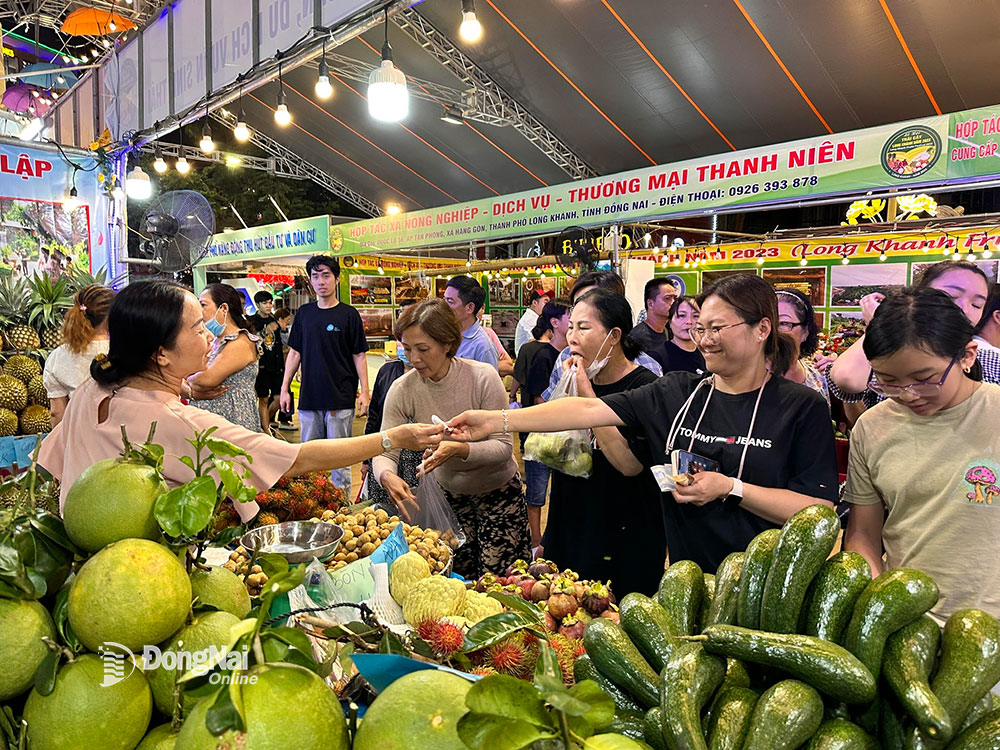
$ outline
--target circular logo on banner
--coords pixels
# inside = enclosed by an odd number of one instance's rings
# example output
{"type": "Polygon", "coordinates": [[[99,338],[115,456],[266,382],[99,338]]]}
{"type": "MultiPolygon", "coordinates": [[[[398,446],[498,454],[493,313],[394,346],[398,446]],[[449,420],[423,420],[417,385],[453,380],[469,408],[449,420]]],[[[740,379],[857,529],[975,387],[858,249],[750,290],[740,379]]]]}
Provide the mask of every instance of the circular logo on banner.
{"type": "Polygon", "coordinates": [[[353,256],[343,256],[340,260],[340,262],[343,267],[352,268],[355,264],[355,260],[353,256]]]}
{"type": "Polygon", "coordinates": [[[576,255],[580,252],[581,257],[589,257],[597,253],[591,233],[585,228],[575,225],[564,230],[557,236],[556,247],[556,255],[576,255]]]}
{"type": "Polygon", "coordinates": [[[686,284],[683,278],[676,274],[667,274],[664,278],[672,284],[677,289],[679,297],[687,294],[686,284]]]}
{"type": "Polygon", "coordinates": [[[941,152],[941,140],[937,132],[927,126],[911,126],[893,134],[883,147],[881,157],[881,163],[886,172],[893,177],[900,179],[911,179],[926,173],[936,162],[941,152]]]}
{"type": "Polygon", "coordinates": [[[343,244],[343,237],[342,230],[338,227],[333,227],[330,232],[330,248],[334,253],[340,250],[343,244]]]}

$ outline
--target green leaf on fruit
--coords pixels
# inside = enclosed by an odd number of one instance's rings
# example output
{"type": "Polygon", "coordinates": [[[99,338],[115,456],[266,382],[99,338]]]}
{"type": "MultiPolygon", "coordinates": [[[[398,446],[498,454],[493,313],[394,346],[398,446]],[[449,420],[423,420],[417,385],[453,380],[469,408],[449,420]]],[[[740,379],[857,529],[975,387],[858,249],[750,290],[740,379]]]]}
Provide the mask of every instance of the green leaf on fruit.
{"type": "Polygon", "coordinates": [[[466,636],[466,646],[462,649],[467,652],[478,650],[493,644],[520,630],[529,630],[537,633],[538,622],[537,618],[519,611],[510,611],[489,616],[472,626],[466,636]]]}
{"type": "Polygon", "coordinates": [[[273,553],[261,553],[256,556],[255,560],[256,564],[260,566],[269,579],[276,577],[287,572],[290,566],[286,558],[279,554],[273,553]]]}
{"type": "Polygon", "coordinates": [[[523,721],[539,727],[554,728],[552,716],[546,709],[541,695],[532,684],[507,675],[491,675],[475,682],[466,695],[466,705],[472,712],[523,721]]]}
{"type": "Polygon", "coordinates": [[[34,677],[34,689],[40,696],[48,696],[53,692],[60,662],[59,653],[55,651],[49,651],[45,656],[36,670],[34,677]]]}
{"type": "Polygon", "coordinates": [[[243,731],[245,727],[244,719],[233,700],[231,687],[238,681],[234,681],[230,685],[220,690],[206,713],[206,726],[210,733],[217,736],[229,730],[238,731],[243,731]]]}
{"type": "Polygon", "coordinates": [[[544,691],[551,691],[565,688],[560,667],[554,649],[545,641],[540,641],[540,647],[539,658],[536,664],[535,683],[544,691]]]}
{"type": "Polygon", "coordinates": [[[156,501],[154,507],[154,515],[161,528],[169,535],[176,538],[194,536],[206,528],[214,514],[217,497],[217,490],[214,480],[207,476],[200,476],[160,496],[156,501]]]}
{"type": "Polygon", "coordinates": [[[541,728],[525,721],[506,719],[495,716],[472,712],[460,718],[457,727],[459,737],[465,745],[476,750],[520,750],[530,747],[535,742],[558,736],[553,729],[541,728]]]}
{"type": "Polygon", "coordinates": [[[538,624],[544,625],[544,617],[543,613],[536,604],[529,602],[517,595],[499,591],[490,591],[487,596],[500,602],[507,609],[521,612],[531,616],[535,619],[538,624]]]}

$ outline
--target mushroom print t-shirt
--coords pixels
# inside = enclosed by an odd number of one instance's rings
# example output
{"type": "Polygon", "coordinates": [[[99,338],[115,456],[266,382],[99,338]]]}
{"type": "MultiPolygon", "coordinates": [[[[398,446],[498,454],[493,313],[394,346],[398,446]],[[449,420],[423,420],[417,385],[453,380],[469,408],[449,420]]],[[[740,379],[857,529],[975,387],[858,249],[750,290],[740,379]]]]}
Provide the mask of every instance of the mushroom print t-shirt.
{"type": "Polygon", "coordinates": [[[1000,436],[997,432],[997,416],[1000,412],[1000,386],[984,383],[964,402],[930,416],[921,417],[902,405],[888,399],[861,415],[851,436],[845,500],[858,505],[883,504],[888,510],[883,532],[887,568],[907,567],[921,569],[933,577],[940,590],[940,599],[930,613],[941,623],[956,609],[976,606],[1000,618],[1000,436]]]}

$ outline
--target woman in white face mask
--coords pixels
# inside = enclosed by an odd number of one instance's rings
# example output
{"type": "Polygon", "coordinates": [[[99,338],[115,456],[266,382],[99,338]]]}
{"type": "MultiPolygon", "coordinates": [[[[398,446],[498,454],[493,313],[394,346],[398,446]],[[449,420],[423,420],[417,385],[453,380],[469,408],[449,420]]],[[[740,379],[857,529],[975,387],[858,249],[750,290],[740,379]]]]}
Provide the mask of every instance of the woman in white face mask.
{"type": "MultiPolygon", "coordinates": [[[[640,459],[660,475],[674,474],[670,466],[675,451],[685,451],[690,465],[677,468],[684,482],[673,489],[665,487],[662,503],[670,560],[691,559],[711,573],[728,553],[743,550],[756,533],[778,526],[799,509],[818,502],[832,506],[837,497],[838,480],[834,438],[826,402],[817,392],[782,377],[794,357],[795,345],[789,334],[779,333],[777,302],[773,288],[757,276],[741,274],[717,281],[697,299],[702,314],[691,333],[706,361],[709,377],[681,371],[668,373],[647,386],[598,398],[563,398],[535,407],[509,412],[465,412],[449,422],[452,438],[477,441],[490,434],[516,430],[551,431],[611,426],[629,428],[645,436],[651,457],[640,459]]],[[[605,498],[620,506],[609,510],[617,519],[631,512],[630,498],[619,492],[605,498]]]]}
{"type": "MultiPolygon", "coordinates": [[[[553,470],[547,527],[542,542],[545,557],[552,559],[560,568],[570,568],[585,579],[610,581],[620,594],[634,591],[653,596],[661,576],[666,555],[666,542],[657,484],[633,451],[644,457],[649,455],[641,431],[612,427],[596,427],[592,471],[588,478],[577,478],[553,470]],[[615,509],[608,507],[611,498],[628,498],[628,508],[615,509]]],[[[566,369],[576,366],[578,393],[589,400],[630,391],[657,380],[655,374],[633,362],[642,346],[630,337],[632,312],[624,296],[599,289],[582,296],[572,309],[567,340],[572,356],[564,365],[566,369]]]]}
{"type": "Polygon", "coordinates": [[[262,352],[262,339],[251,331],[243,311],[243,299],[239,291],[226,284],[210,284],[199,297],[205,327],[214,337],[206,369],[187,378],[184,395],[192,399],[191,404],[224,417],[235,424],[256,432],[262,430],[254,384],[258,373],[258,361],[262,352]]]}

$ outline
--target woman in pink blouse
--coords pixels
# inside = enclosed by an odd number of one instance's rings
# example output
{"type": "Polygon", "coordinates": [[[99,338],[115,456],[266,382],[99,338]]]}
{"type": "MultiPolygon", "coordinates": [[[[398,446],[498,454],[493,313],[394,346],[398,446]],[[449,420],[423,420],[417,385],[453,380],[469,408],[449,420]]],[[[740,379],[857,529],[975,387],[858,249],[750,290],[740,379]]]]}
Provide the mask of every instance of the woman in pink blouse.
{"type": "MultiPolygon", "coordinates": [[[[184,379],[206,367],[211,338],[205,327],[198,298],[179,285],[164,280],[133,283],[116,296],[109,315],[110,348],[107,357],[94,361],[90,378],[77,389],[61,423],[42,441],[39,463],[61,481],[61,504],[76,478],[94,462],[119,455],[122,449],[121,431],[123,424],[131,441],[144,441],[152,422],[156,423],[154,442],[165,447],[164,477],[173,486],[190,480],[192,473],[178,458],[192,453],[188,441],[196,432],[216,426],[215,436],[247,450],[253,458],[250,468],[253,483],[260,491],[271,487],[279,478],[351,465],[391,449],[421,450],[437,446],[441,439],[442,425],[404,424],[387,431],[356,437],[292,444],[234,425],[218,415],[181,403],[180,395],[190,396],[184,379]]],[[[237,506],[241,519],[248,520],[259,512],[255,502],[237,506]]],[[[213,397],[209,392],[193,394],[202,397],[213,397]]]]}

